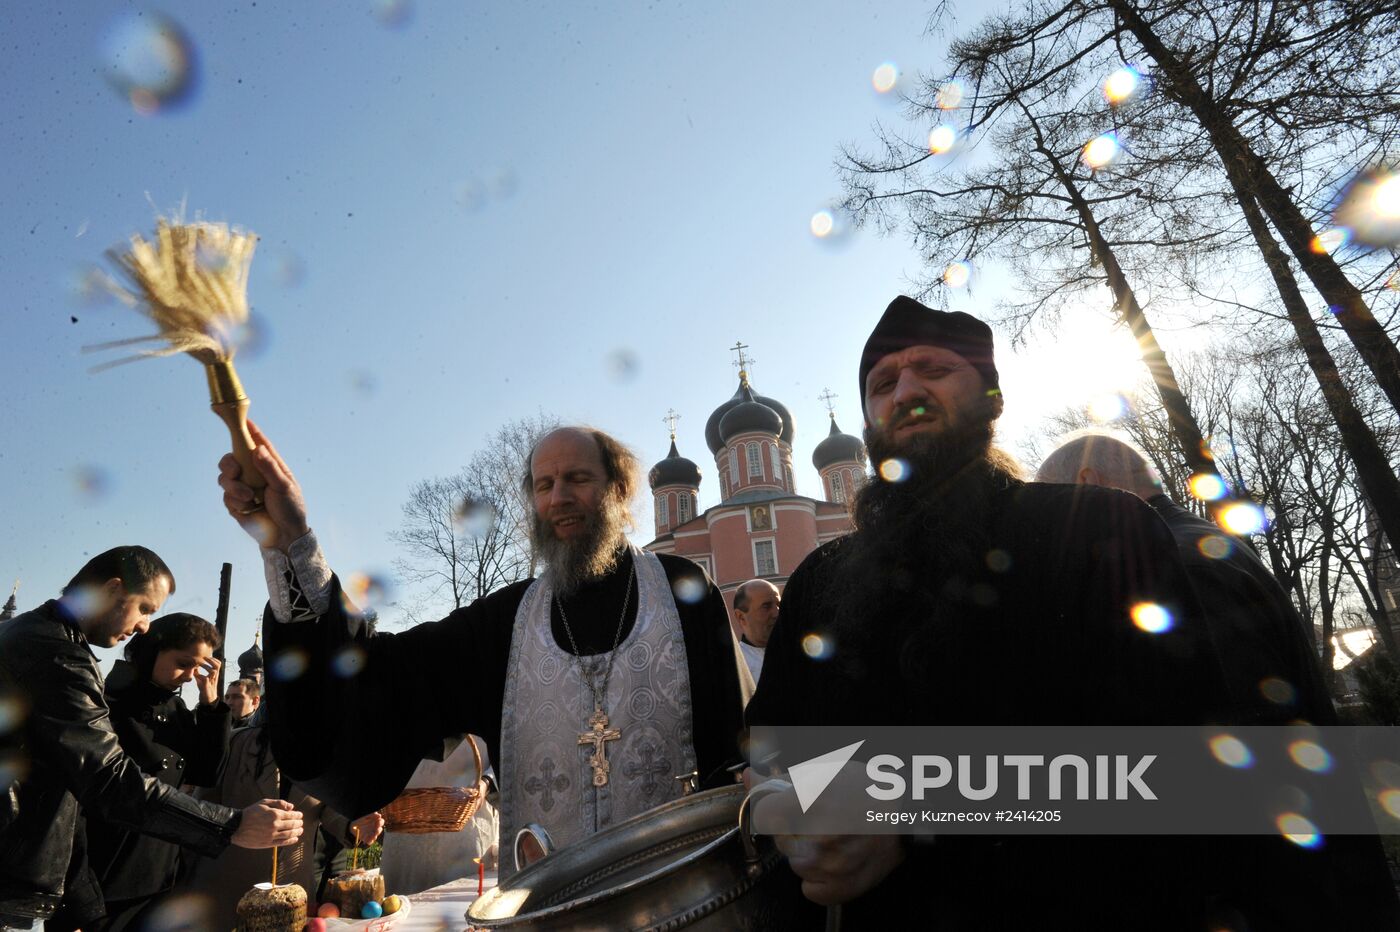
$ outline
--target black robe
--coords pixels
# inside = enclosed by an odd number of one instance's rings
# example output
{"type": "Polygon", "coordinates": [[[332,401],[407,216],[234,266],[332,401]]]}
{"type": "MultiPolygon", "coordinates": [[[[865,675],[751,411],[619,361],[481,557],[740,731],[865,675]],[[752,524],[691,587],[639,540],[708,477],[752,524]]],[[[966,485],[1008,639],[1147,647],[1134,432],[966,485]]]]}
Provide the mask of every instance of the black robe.
{"type": "MultiPolygon", "coordinates": [[[[350,636],[338,582],[333,579],[329,612],[312,622],[278,623],[268,610],[264,625],[268,647],[268,701],[265,705],[275,758],[288,776],[313,795],[353,819],[380,808],[398,796],[422,758],[440,758],[443,739],[469,732],[484,739],[493,761],[499,761],[502,708],[515,614],[530,581],[517,582],[459,609],[441,621],[419,625],[404,632],[350,636]],[[305,672],[289,680],[276,676],[288,653],[305,662],[305,672]],[[346,656],[363,657],[363,667],[353,676],[344,676],[346,656]]],[[[698,767],[703,788],[734,782],[726,768],[738,761],[744,697],[740,692],[737,654],[722,597],[700,568],[682,557],[658,555],[675,595],[687,656],[698,767]]],[[[628,554],[610,577],[585,587],[564,603],[580,653],[588,656],[612,649],[632,559],[628,554]]],[[[553,634],[562,651],[573,653],[556,605],[553,610],[553,634]]],[[[637,600],[634,590],[620,637],[625,640],[635,623],[637,600]]]]}
{"type": "MultiPolygon", "coordinates": [[[[993,495],[988,521],[994,558],[963,573],[931,573],[919,586],[938,596],[930,617],[838,619],[836,585],[856,537],[826,543],[796,569],[785,588],[781,617],[769,641],[757,693],[746,711],[749,724],[1069,725],[1178,724],[1230,720],[1231,706],[1217,653],[1167,527],[1136,497],[1111,489],[1014,483],[993,495]],[[1129,606],[1146,600],[1169,608],[1175,623],[1166,633],[1148,634],[1129,623],[1129,606]],[[819,634],[836,645],[830,658],[813,659],[800,646],[807,633],[819,634]]],[[[928,929],[1252,929],[1393,928],[1394,896],[1372,888],[1366,904],[1350,904],[1333,880],[1303,870],[1281,876],[1262,869],[1283,839],[1108,836],[962,836],[909,839],[906,861],[871,892],[845,906],[847,928],[903,928],[912,916],[928,929]],[[1243,914],[1249,925],[1230,924],[1243,914]]]]}

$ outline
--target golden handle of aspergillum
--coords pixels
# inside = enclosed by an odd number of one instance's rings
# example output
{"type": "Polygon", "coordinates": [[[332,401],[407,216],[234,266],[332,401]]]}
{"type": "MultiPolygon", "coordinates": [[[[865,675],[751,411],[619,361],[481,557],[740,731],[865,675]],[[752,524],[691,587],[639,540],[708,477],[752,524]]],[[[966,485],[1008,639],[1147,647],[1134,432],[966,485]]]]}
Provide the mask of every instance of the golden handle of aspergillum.
{"type": "Polygon", "coordinates": [[[225,423],[229,430],[232,443],[232,452],[242,467],[242,481],[257,493],[255,504],[243,513],[249,514],[263,509],[261,493],[266,483],[253,458],[254,442],[248,429],[246,416],[249,402],[231,361],[222,361],[205,365],[212,409],[225,423]]]}

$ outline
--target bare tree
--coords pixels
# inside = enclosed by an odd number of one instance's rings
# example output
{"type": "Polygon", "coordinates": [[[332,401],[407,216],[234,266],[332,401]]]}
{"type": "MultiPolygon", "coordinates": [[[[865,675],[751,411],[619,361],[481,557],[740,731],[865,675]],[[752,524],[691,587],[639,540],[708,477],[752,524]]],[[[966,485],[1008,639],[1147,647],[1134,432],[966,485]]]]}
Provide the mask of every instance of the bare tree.
{"type": "Polygon", "coordinates": [[[394,565],[402,580],[426,587],[418,603],[405,611],[412,622],[459,608],[508,584],[532,576],[534,567],[528,532],[531,513],[523,497],[521,482],[528,454],[538,438],[558,424],[543,414],[511,422],[498,429],[457,474],[423,480],[414,485],[403,507],[403,525],[390,536],[406,552],[394,565]]]}

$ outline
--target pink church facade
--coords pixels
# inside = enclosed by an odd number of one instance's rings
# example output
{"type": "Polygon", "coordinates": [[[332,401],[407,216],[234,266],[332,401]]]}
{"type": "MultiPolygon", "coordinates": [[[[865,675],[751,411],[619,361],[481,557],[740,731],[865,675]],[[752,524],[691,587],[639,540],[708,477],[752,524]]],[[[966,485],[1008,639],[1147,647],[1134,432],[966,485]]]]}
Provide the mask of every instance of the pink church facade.
{"type": "Polygon", "coordinates": [[[822,481],[822,500],[796,494],[792,458],[793,418],[784,405],[754,391],[743,368],[736,394],[710,414],[704,436],[714,463],[721,501],[700,512],[698,506],[701,473],[697,464],[679,454],[673,433],[669,455],[652,468],[649,478],[653,493],[655,537],[646,547],[652,551],[685,556],[703,567],[720,589],[732,611],[732,597],[738,586],[752,578],[768,579],[781,591],[795,567],[816,547],[853,529],[847,504],[866,477],[866,454],[861,440],[838,431],[833,417],[829,435],[815,450],[812,461],[822,481]]]}

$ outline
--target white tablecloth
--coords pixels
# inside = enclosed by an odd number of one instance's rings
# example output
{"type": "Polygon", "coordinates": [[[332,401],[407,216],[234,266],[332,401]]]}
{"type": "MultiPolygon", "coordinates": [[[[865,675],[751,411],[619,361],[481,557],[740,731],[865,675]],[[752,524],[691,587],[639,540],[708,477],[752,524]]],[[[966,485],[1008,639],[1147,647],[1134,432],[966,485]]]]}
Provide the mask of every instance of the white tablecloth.
{"type": "MultiPolygon", "coordinates": [[[[456,880],[410,896],[411,907],[410,914],[405,922],[394,925],[392,932],[460,932],[466,928],[466,911],[477,896],[478,880],[475,876],[456,880]]],[[[496,886],[497,879],[495,871],[486,871],[484,889],[489,890],[496,886]]]]}

